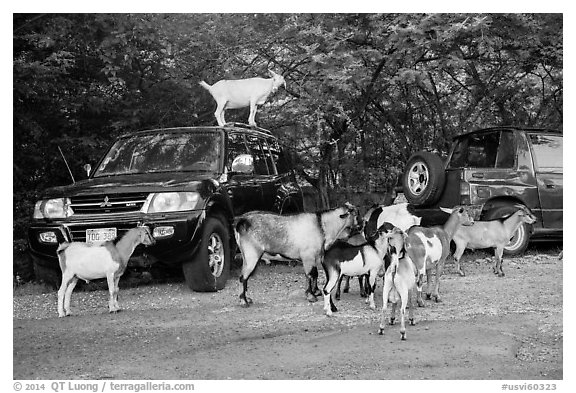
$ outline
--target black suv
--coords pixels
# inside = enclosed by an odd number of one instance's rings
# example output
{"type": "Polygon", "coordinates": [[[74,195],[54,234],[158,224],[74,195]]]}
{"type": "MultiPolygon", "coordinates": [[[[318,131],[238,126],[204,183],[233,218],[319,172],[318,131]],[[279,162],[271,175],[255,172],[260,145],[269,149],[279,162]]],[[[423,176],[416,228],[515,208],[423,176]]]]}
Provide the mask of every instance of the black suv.
{"type": "Polygon", "coordinates": [[[530,240],[557,240],[563,237],[563,137],[560,131],[514,127],[492,127],[471,132],[455,137],[450,153],[445,161],[433,153],[422,151],[414,154],[407,163],[403,178],[403,191],[407,200],[417,206],[424,225],[441,224],[446,218],[445,214],[439,211],[438,207],[452,207],[456,205],[472,206],[477,213],[475,218],[483,220],[500,218],[517,209],[514,205],[521,204],[529,208],[539,219],[534,225],[522,224],[504,251],[510,256],[524,251],[530,240]]]}
{"type": "Polygon", "coordinates": [[[231,122],[223,127],[194,127],[158,129],[132,133],[119,137],[100,161],[88,178],[70,185],[46,190],[35,206],[33,225],[29,229],[29,243],[37,277],[55,284],[59,279],[59,269],[56,251],[59,243],[66,241],[97,243],[120,237],[129,229],[142,224],[148,226],[156,241],[156,245],[143,249],[137,249],[130,261],[130,265],[147,265],[157,262],[173,266],[181,263],[186,282],[191,289],[198,291],[215,291],[224,287],[229,274],[231,259],[236,249],[231,225],[235,216],[251,210],[264,210],[282,213],[303,212],[303,196],[300,188],[277,139],[267,130],[231,122]]]}

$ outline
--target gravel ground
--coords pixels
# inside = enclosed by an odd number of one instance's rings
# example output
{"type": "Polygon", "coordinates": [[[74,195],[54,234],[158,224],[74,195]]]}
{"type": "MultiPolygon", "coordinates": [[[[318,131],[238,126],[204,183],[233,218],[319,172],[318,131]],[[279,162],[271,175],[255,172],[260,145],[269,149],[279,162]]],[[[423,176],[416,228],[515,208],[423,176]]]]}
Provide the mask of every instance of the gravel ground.
{"type": "MultiPolygon", "coordinates": [[[[15,379],[406,379],[563,379],[562,271],[564,263],[556,257],[557,250],[534,251],[521,258],[508,258],[503,265],[507,276],[500,279],[491,273],[491,264],[479,253],[465,255],[466,277],[457,276],[453,264],[448,263],[441,285],[442,303],[427,302],[426,307],[415,310],[417,326],[408,326],[408,341],[399,341],[399,326],[390,326],[381,337],[376,335],[381,313],[370,310],[360,297],[356,281],[351,281],[351,292],[343,295],[334,318],[326,317],[322,311],[322,302],[308,303],[304,298],[304,281],[301,267],[281,264],[262,265],[249,283],[249,294],[255,301],[249,309],[240,307],[238,272],[234,272],[226,288],[218,293],[193,293],[180,282],[120,289],[120,301],[123,311],[117,314],[107,314],[107,291],[78,291],[72,295],[72,317],[59,319],[56,312],[57,292],[27,293],[27,289],[16,289],[13,304],[14,347],[13,352],[15,379]],[[113,366],[101,360],[111,355],[117,359],[113,366]]],[[[377,306],[381,306],[381,282],[376,293],[377,306]]]]}

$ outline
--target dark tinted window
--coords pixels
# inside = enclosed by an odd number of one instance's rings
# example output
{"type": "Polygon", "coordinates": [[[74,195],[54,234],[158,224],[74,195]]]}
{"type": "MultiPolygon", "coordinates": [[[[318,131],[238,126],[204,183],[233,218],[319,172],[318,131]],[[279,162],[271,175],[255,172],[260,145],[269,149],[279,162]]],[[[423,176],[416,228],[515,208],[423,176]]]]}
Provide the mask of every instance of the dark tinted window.
{"type": "Polygon", "coordinates": [[[496,163],[496,158],[498,151],[500,132],[496,131],[478,134],[472,134],[458,139],[450,163],[451,168],[464,167],[494,168],[496,163]]]}
{"type": "Polygon", "coordinates": [[[265,175],[274,174],[274,168],[272,164],[272,159],[268,148],[266,142],[262,139],[258,137],[248,135],[246,139],[251,153],[254,159],[254,170],[255,174],[261,175],[265,175]]]}
{"type": "Polygon", "coordinates": [[[509,132],[503,131],[501,133],[496,162],[496,168],[513,168],[515,163],[516,153],[516,148],[514,136],[513,132],[509,132]]]}
{"type": "Polygon", "coordinates": [[[557,169],[563,167],[563,136],[545,135],[531,134],[529,135],[534,155],[534,161],[537,168],[541,170],[546,169],[557,169]]]}
{"type": "Polygon", "coordinates": [[[228,170],[231,170],[231,166],[233,161],[238,155],[243,154],[249,154],[249,151],[243,133],[229,133],[228,138],[228,154],[226,162],[226,166],[228,170]]]}
{"type": "Polygon", "coordinates": [[[516,149],[515,140],[513,132],[507,131],[494,131],[480,134],[474,134],[459,138],[456,142],[455,148],[450,163],[451,168],[467,167],[484,168],[514,168],[516,157],[516,149]]]}

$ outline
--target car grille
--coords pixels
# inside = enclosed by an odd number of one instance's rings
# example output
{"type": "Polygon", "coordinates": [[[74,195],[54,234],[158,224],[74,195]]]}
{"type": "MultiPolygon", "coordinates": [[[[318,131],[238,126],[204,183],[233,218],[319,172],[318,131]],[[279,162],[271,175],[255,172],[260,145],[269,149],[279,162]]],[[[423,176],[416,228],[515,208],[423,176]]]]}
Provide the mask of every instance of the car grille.
{"type": "Polygon", "coordinates": [[[94,195],[77,196],[71,198],[71,207],[75,215],[87,215],[98,214],[119,213],[136,212],[140,210],[144,204],[149,193],[128,193],[126,194],[94,195]]]}

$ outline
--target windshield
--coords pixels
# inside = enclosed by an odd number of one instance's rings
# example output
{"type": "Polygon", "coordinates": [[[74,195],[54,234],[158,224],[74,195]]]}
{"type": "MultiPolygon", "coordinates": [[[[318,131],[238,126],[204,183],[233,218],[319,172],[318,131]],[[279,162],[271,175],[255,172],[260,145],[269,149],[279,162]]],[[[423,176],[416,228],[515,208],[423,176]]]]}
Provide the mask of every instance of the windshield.
{"type": "Polygon", "coordinates": [[[222,137],[220,133],[216,131],[188,132],[160,132],[152,134],[135,135],[120,139],[112,147],[94,173],[94,177],[133,174],[182,171],[192,171],[217,172],[221,161],[222,137]]]}

